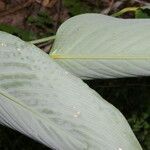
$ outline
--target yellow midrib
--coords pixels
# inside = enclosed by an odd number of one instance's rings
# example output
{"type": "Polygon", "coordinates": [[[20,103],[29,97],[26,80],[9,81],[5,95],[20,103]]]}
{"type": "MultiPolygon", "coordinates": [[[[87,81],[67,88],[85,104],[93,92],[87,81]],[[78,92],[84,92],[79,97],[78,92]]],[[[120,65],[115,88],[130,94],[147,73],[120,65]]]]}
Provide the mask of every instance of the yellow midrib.
{"type": "Polygon", "coordinates": [[[85,55],[81,56],[64,55],[56,54],[51,54],[50,57],[54,59],[90,59],[88,60],[92,59],[107,60],[150,60],[150,56],[137,56],[139,57],[135,56],[126,56],[128,55],[124,56],[126,55],[122,56],[124,55],[112,56],[114,55],[110,56],[112,55],[108,56],[103,55],[99,56],[90,56],[86,55],[85,57],[85,55]]]}

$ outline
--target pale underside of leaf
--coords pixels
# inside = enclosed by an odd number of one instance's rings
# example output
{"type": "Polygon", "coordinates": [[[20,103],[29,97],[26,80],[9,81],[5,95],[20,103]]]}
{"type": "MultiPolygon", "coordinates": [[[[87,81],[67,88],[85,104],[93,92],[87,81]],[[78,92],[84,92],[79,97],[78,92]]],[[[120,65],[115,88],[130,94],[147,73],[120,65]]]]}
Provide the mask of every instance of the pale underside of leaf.
{"type": "Polygon", "coordinates": [[[119,19],[103,15],[97,14],[85,14],[76,16],[64,22],[58,30],[53,48],[50,54],[51,57],[64,68],[71,72],[77,76],[84,79],[93,78],[110,78],[123,77],[142,76],[146,76],[150,75],[150,46],[149,42],[150,32],[150,19],[119,19]]]}
{"type": "Polygon", "coordinates": [[[123,116],[117,109],[107,102],[78,78],[70,74],[49,58],[49,56],[37,48],[33,45],[26,43],[15,37],[0,31],[0,123],[16,130],[50,147],[60,150],[120,150],[118,149],[127,150],[140,150],[142,149],[129,126],[126,120],[123,116]]]}

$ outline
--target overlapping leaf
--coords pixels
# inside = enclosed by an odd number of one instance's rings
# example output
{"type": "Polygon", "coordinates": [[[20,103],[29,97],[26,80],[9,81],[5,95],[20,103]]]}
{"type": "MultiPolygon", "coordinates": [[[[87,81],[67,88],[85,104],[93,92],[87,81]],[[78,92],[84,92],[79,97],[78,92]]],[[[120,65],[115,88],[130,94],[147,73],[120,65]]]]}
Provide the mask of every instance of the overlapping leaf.
{"type": "Polygon", "coordinates": [[[99,78],[109,78],[124,77],[141,76],[145,76],[150,75],[150,46],[149,42],[150,32],[150,19],[119,19],[103,15],[97,14],[85,14],[83,15],[76,16],[66,21],[59,29],[57,33],[55,42],[52,51],[50,55],[53,59],[63,67],[77,76],[84,79],[99,78]]]}
{"type": "Polygon", "coordinates": [[[24,134],[43,143],[48,146],[60,150],[134,150],[140,150],[142,149],[130,128],[127,122],[120,112],[91,89],[84,83],[80,79],[73,76],[60,67],[43,52],[34,46],[26,43],[15,37],[6,33],[0,32],[0,123],[19,131],[24,134]]]}

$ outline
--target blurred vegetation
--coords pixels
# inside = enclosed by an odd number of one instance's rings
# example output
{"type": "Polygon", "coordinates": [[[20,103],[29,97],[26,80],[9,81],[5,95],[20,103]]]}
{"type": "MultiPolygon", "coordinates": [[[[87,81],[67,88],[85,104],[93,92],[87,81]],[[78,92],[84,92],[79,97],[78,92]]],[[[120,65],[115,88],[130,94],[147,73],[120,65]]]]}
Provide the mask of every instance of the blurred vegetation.
{"type": "Polygon", "coordinates": [[[71,16],[75,16],[76,15],[85,13],[89,12],[93,12],[91,7],[89,6],[84,2],[80,0],[64,0],[64,4],[68,9],[71,16]]]}
{"type": "MultiPolygon", "coordinates": [[[[94,89],[99,93],[106,99],[120,110],[124,114],[131,126],[135,134],[143,147],[144,150],[150,150],[150,80],[149,76],[144,78],[133,78],[119,79],[103,80],[99,80],[85,81],[88,85],[94,89]]],[[[28,28],[24,29],[16,26],[5,24],[0,24],[0,30],[5,31],[20,37],[21,38],[26,41],[32,40],[55,34],[56,30],[56,24],[57,26],[56,20],[53,19],[46,10],[37,12],[37,15],[31,15],[26,18],[25,22],[28,28]]],[[[111,9],[105,8],[106,4],[102,1],[95,0],[95,3],[90,3],[89,0],[64,0],[61,7],[66,9],[69,17],[80,14],[90,12],[90,13],[95,12],[99,13],[103,12],[107,12],[107,14],[111,15],[126,7],[140,6],[139,5],[127,2],[128,3],[124,3],[118,7],[111,9]]],[[[33,149],[40,150],[49,150],[44,146],[34,141],[21,134],[6,127],[0,126],[0,150],[35,150],[33,149]]],[[[137,18],[150,18],[150,11],[149,7],[142,7],[132,11],[128,11],[121,13],[116,17],[130,18],[128,17],[137,18]]],[[[64,22],[63,18],[60,22],[64,22]]]]}
{"type": "Polygon", "coordinates": [[[49,36],[54,34],[55,33],[53,29],[53,23],[52,25],[53,20],[52,19],[48,14],[46,11],[42,11],[38,13],[37,16],[30,16],[27,18],[27,22],[33,25],[38,28],[41,32],[38,33],[38,37],[49,36]]]}
{"type": "Polygon", "coordinates": [[[11,25],[1,24],[0,25],[0,31],[4,31],[19,37],[24,40],[26,41],[30,41],[34,39],[36,39],[36,35],[33,33],[26,30],[18,29],[20,28],[11,25]]]}

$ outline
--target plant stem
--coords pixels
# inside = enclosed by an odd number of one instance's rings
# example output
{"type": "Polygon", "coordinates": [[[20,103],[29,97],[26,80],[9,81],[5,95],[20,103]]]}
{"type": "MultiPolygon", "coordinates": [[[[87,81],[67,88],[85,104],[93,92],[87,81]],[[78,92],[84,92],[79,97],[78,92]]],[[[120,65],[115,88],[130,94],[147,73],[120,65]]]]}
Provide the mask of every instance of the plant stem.
{"type": "Polygon", "coordinates": [[[40,39],[31,41],[28,43],[36,44],[45,42],[50,41],[55,39],[56,35],[48,37],[47,37],[40,39]]]}
{"type": "Polygon", "coordinates": [[[129,7],[122,9],[122,10],[116,13],[112,14],[112,16],[117,17],[122,15],[127,12],[133,12],[131,11],[135,12],[138,11],[136,10],[140,8],[138,7],[129,7]]]}

